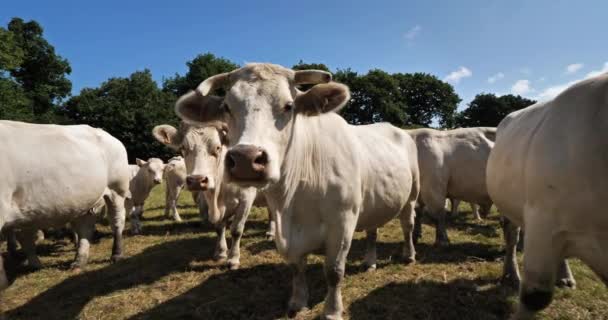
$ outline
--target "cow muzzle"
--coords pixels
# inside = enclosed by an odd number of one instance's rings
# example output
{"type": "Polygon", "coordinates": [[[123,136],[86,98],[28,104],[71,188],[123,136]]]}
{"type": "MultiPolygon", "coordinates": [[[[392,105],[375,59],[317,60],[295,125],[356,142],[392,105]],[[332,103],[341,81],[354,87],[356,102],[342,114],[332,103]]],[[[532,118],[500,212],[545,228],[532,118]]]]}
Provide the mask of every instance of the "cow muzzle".
{"type": "Polygon", "coordinates": [[[225,162],[225,167],[231,178],[236,182],[261,182],[265,180],[267,175],[267,170],[269,161],[267,152],[259,147],[251,145],[237,145],[228,151],[225,162]]]}
{"type": "Polygon", "coordinates": [[[191,175],[186,177],[186,185],[188,190],[191,191],[205,191],[208,189],[209,185],[209,178],[205,176],[201,175],[191,175]]]}

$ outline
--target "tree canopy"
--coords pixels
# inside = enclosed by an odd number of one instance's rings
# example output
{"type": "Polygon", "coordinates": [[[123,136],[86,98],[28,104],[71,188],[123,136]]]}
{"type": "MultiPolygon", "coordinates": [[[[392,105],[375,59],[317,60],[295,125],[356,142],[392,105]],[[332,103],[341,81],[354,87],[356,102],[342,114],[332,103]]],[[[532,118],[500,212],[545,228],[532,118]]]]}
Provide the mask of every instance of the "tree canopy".
{"type": "Polygon", "coordinates": [[[121,141],[127,149],[131,162],[137,157],[144,159],[155,156],[165,158],[171,157],[173,153],[156,142],[151,133],[154,126],[166,123],[177,125],[178,120],[171,107],[175,102],[175,96],[171,93],[162,91],[154,81],[149,70],[135,72],[127,78],[112,78],[101,84],[100,88],[91,88],[83,89],[80,94],[69,99],[62,109],[63,114],[75,123],[83,123],[103,129],[121,141]]]}
{"type": "Polygon", "coordinates": [[[498,125],[502,119],[512,112],[518,110],[522,109],[536,103],[536,101],[510,94],[501,96],[496,96],[495,94],[481,93],[476,96],[468,105],[468,107],[456,116],[456,125],[463,127],[472,127],[485,126],[494,127],[498,125]]]}
{"type": "MultiPolygon", "coordinates": [[[[71,71],[69,62],[56,53],[54,47],[43,37],[43,28],[35,21],[26,22],[19,18],[13,18],[5,29],[0,26],[0,119],[67,124],[86,124],[104,129],[122,141],[128,149],[130,159],[157,156],[166,158],[172,155],[172,151],[158,144],[151,135],[151,129],[156,125],[164,123],[177,124],[178,120],[173,111],[173,105],[178,97],[197,87],[202,81],[211,76],[236,69],[239,65],[225,58],[209,53],[199,54],[186,63],[187,71],[183,74],[176,74],[163,80],[162,87],[157,84],[149,70],[137,71],[126,77],[112,77],[95,88],[85,88],[78,94],[70,98],[71,82],[67,77],[71,71]]],[[[488,93],[478,94],[463,112],[457,113],[457,107],[461,100],[451,85],[430,74],[422,73],[389,73],[377,68],[362,74],[348,68],[333,71],[333,80],[349,85],[352,98],[340,112],[349,123],[364,124],[385,121],[400,127],[434,126],[451,129],[456,126],[495,126],[509,113],[533,104],[533,100],[511,95],[498,96],[488,93]]],[[[291,67],[296,70],[315,69],[332,72],[326,64],[300,61],[291,67]]],[[[311,86],[302,86],[300,90],[307,90],[311,86]]]]}

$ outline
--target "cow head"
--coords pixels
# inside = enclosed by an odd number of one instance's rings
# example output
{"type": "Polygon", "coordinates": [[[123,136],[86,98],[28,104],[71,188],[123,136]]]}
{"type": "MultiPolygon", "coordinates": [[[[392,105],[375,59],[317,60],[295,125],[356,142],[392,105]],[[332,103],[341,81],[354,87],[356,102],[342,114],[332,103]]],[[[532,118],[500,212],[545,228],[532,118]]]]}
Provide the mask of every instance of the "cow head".
{"type": "Polygon", "coordinates": [[[165,165],[161,159],[155,158],[151,158],[146,161],[136,158],[136,164],[140,167],[140,171],[146,176],[146,180],[154,184],[160,184],[162,181],[165,165]]]}
{"type": "Polygon", "coordinates": [[[349,99],[349,91],[346,86],[331,81],[331,74],[324,71],[314,70],[293,71],[277,65],[267,64],[251,64],[229,73],[220,74],[207,79],[199,85],[197,89],[181,97],[176,104],[175,110],[178,116],[188,123],[228,125],[228,139],[231,143],[225,161],[225,167],[229,180],[244,186],[262,187],[278,182],[281,177],[281,168],[290,140],[293,125],[300,117],[313,117],[340,109],[349,99]],[[211,95],[211,91],[221,87],[227,90],[224,98],[211,95]],[[309,90],[303,93],[296,87],[302,84],[316,84],[309,90]]]}
{"type": "Polygon", "coordinates": [[[213,126],[197,127],[182,123],[179,130],[169,125],[162,125],[156,126],[153,130],[153,134],[158,141],[175,150],[179,151],[183,157],[186,165],[187,174],[186,183],[187,188],[191,191],[204,191],[208,190],[213,191],[221,181],[220,166],[226,151],[226,130],[223,126],[217,127],[213,126]]]}

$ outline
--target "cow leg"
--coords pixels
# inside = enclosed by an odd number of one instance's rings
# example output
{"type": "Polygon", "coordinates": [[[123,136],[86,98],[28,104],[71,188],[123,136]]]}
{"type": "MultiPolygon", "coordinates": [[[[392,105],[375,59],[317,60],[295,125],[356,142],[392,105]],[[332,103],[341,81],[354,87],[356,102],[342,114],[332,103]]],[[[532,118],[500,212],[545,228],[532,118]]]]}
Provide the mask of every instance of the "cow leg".
{"type": "Polygon", "coordinates": [[[165,185],[166,189],[165,190],[165,203],[164,216],[165,218],[169,218],[171,217],[172,203],[171,187],[168,182],[165,185]]]}
{"type": "Polygon", "coordinates": [[[77,251],[74,262],[71,265],[71,269],[78,270],[84,267],[88,262],[90,245],[94,232],[96,217],[92,214],[87,214],[80,217],[73,221],[72,225],[79,238],[77,249],[77,251]]]}
{"type": "Polygon", "coordinates": [[[422,235],[422,221],[421,221],[424,211],[424,206],[420,205],[416,207],[415,212],[414,226],[413,233],[413,244],[417,246],[418,242],[422,235]]]}
{"type": "Polygon", "coordinates": [[[307,262],[307,255],[304,255],[298,259],[296,263],[290,264],[289,266],[292,271],[293,275],[292,282],[292,291],[290,299],[288,303],[288,310],[287,312],[288,318],[294,318],[298,313],[307,308],[308,304],[309,294],[308,287],[305,274],[307,262]]]}
{"type": "Polygon", "coordinates": [[[345,218],[338,224],[336,224],[337,230],[328,233],[326,241],[326,258],[324,268],[326,279],[328,286],[328,291],[326,296],[323,314],[325,319],[334,320],[342,319],[343,307],[341,291],[341,283],[343,279],[345,271],[345,265],[348,253],[349,252],[356,224],[356,215],[351,212],[345,212],[337,215],[345,218]]]}
{"type": "Polygon", "coordinates": [[[470,203],[470,206],[473,214],[476,220],[481,221],[482,219],[479,212],[479,207],[478,205],[474,203],[470,203]]]}
{"type": "Polygon", "coordinates": [[[111,227],[113,235],[113,244],[111,257],[111,261],[115,262],[123,258],[123,232],[125,224],[126,215],[125,202],[125,198],[121,196],[116,192],[112,192],[111,195],[106,197],[106,204],[111,227]]]}
{"type": "Polygon", "coordinates": [[[457,199],[450,199],[451,207],[451,214],[452,216],[456,216],[458,213],[459,206],[461,201],[457,199]]]}
{"type": "Polygon", "coordinates": [[[232,237],[231,245],[228,256],[228,260],[227,263],[230,270],[235,270],[239,268],[240,262],[240,242],[244,229],[253,201],[253,199],[250,201],[242,201],[237,208],[236,212],[231,225],[231,239],[232,237]]]}
{"type": "Polygon", "coordinates": [[[266,239],[269,241],[274,241],[274,238],[276,230],[276,224],[272,217],[272,215],[269,210],[271,209],[267,209],[268,211],[268,228],[266,232],[266,239]]]}
{"type": "Polygon", "coordinates": [[[35,270],[41,269],[42,265],[36,253],[36,247],[35,243],[36,239],[36,228],[24,228],[16,233],[17,240],[18,240],[26,256],[29,267],[35,270]]]}
{"type": "Polygon", "coordinates": [[[576,282],[574,278],[568,263],[566,259],[564,259],[559,263],[557,271],[557,278],[556,285],[559,287],[566,287],[574,289],[576,286],[576,282]]]}
{"type": "Polygon", "coordinates": [[[7,241],[7,250],[9,254],[9,256],[13,258],[17,258],[18,256],[18,249],[16,235],[15,231],[11,228],[6,228],[2,231],[6,237],[7,241]]]}
{"type": "Polygon", "coordinates": [[[505,217],[501,217],[501,221],[505,243],[505,253],[501,283],[514,289],[518,289],[520,285],[520,276],[518,268],[516,252],[520,229],[505,217]]]}
{"type": "Polygon", "coordinates": [[[416,217],[415,206],[415,202],[409,201],[402,210],[400,214],[400,222],[403,234],[404,240],[402,255],[403,261],[407,264],[415,262],[416,258],[415,259],[416,253],[413,240],[413,231],[416,217]]]}
{"type": "Polygon", "coordinates": [[[183,187],[179,186],[177,186],[174,191],[174,192],[171,205],[172,211],[172,219],[178,222],[182,221],[181,215],[180,217],[177,207],[177,203],[183,187]]]}
{"type": "Polygon", "coordinates": [[[192,192],[193,201],[197,206],[199,211],[199,215],[201,219],[201,222],[208,220],[208,207],[206,202],[204,199],[204,197],[197,192],[192,192]]]}
{"type": "Polygon", "coordinates": [[[377,229],[366,230],[366,251],[363,264],[367,271],[372,271],[376,270],[377,266],[377,249],[376,245],[377,237],[377,229]]]}
{"type": "Polygon", "coordinates": [[[435,246],[445,246],[449,245],[449,239],[447,233],[446,219],[445,208],[443,207],[437,208],[433,210],[431,207],[427,207],[429,210],[430,215],[435,221],[436,233],[435,246]]]}
{"type": "Polygon", "coordinates": [[[222,261],[226,259],[227,257],[227,245],[225,235],[225,222],[221,221],[215,228],[217,235],[217,239],[215,251],[213,257],[214,260],[218,261],[222,261]]]}
{"type": "Polygon", "coordinates": [[[142,215],[143,211],[143,206],[139,205],[134,207],[132,212],[131,213],[131,230],[133,234],[140,234],[142,230],[142,225],[140,219],[142,215]]]}
{"type": "Polygon", "coordinates": [[[525,228],[526,236],[526,240],[524,244],[523,279],[521,283],[519,296],[520,300],[519,307],[513,317],[515,319],[532,319],[536,313],[547,307],[552,301],[558,263],[562,260],[560,249],[563,245],[559,240],[551,237],[540,230],[552,230],[552,224],[542,213],[538,212],[536,208],[526,207],[523,215],[527,218],[525,228]]]}

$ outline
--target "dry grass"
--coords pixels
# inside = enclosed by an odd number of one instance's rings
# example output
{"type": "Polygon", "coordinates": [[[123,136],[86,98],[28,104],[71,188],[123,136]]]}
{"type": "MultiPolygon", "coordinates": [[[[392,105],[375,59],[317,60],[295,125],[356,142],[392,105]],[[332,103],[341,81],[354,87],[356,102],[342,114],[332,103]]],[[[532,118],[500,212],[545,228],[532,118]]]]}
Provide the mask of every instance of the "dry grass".
{"type": "MultiPolygon", "coordinates": [[[[100,226],[101,240],[92,246],[90,264],[79,273],[66,270],[74,254],[73,245],[67,240],[44,240],[38,248],[45,269],[30,273],[22,266],[15,266],[16,281],[0,298],[0,305],[8,319],[272,319],[283,317],[290,288],[290,272],[274,250],[274,244],[264,240],[266,211],[254,209],[242,242],[241,270],[230,271],[210,259],[214,246],[214,233],[208,224],[201,224],[188,194],[182,194],[182,224],[162,219],[164,191],[158,187],[147,203],[144,235],[126,237],[125,248],[127,259],[115,264],[109,264],[111,238],[108,227],[100,226]]],[[[495,213],[489,219],[480,223],[473,221],[469,215],[453,218],[449,230],[453,243],[449,248],[439,249],[432,246],[433,230],[425,225],[423,239],[418,246],[418,264],[402,265],[391,258],[399,250],[402,237],[396,220],[379,231],[379,269],[373,273],[364,272],[360,266],[364,249],[363,233],[356,234],[349,259],[343,293],[347,319],[504,319],[512,310],[516,301],[514,293],[496,285],[501,271],[502,240],[497,217],[495,213]]],[[[572,266],[579,287],[575,290],[558,290],[553,304],[540,316],[544,319],[608,319],[608,290],[589,269],[577,261],[573,261],[572,266]]],[[[318,318],[325,292],[321,256],[313,255],[309,260],[308,278],[311,310],[299,315],[300,320],[318,318]]]]}

